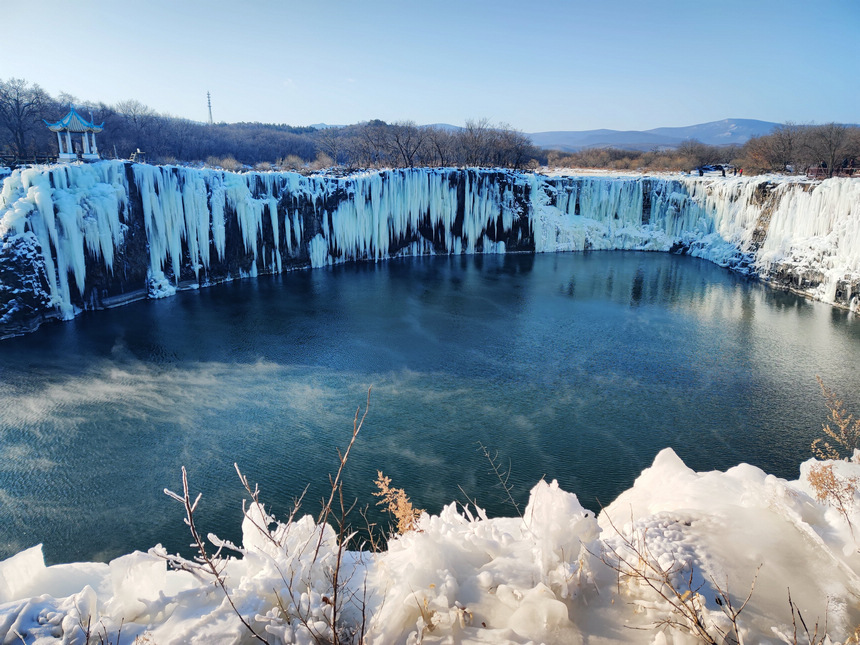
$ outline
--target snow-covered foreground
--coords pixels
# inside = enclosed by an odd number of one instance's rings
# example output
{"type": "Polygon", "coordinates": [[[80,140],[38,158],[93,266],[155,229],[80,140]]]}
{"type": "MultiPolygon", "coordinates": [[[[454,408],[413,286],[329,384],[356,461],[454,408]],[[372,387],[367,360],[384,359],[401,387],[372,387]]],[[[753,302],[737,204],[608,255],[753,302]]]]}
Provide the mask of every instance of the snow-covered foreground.
{"type": "MultiPolygon", "coordinates": [[[[574,495],[542,481],[534,487],[522,517],[489,519],[481,510],[450,505],[437,516],[421,516],[417,530],[392,540],[382,553],[343,551],[336,594],[332,582],[338,556],[336,533],[327,525],[322,532],[309,516],[284,525],[273,521],[252,505],[243,522],[243,543],[236,558],[223,562],[222,578],[235,611],[211,575],[169,569],[162,548],[126,555],[107,564],[89,562],[44,567],[40,546],[29,549],[0,564],[0,643],[83,643],[87,624],[93,642],[200,643],[256,642],[237,612],[269,643],[326,641],[335,604],[342,636],[362,630],[368,643],[693,643],[684,610],[720,642],[720,632],[734,634],[727,615],[740,608],[752,590],[751,598],[736,619],[742,643],[809,642],[798,618],[796,641],[789,597],[811,631],[817,620],[819,638],[825,627],[834,642],[846,640],[860,622],[860,558],[848,518],[858,525],[857,492],[845,505],[846,513],[818,501],[808,479],[814,460],[802,464],[800,480],[787,482],[744,463],[726,472],[695,473],[667,448],[628,490],[596,517],[574,495]],[[637,571],[653,580],[666,579],[650,587],[637,571]]],[[[833,471],[843,484],[860,475],[860,463],[833,462],[833,471]]]]}

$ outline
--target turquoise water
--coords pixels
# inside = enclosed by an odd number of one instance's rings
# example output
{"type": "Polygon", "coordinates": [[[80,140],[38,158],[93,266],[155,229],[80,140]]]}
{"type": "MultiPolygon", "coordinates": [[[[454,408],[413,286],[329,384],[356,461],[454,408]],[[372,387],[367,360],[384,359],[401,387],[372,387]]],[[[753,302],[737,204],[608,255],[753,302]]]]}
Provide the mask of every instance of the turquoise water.
{"type": "Polygon", "coordinates": [[[555,479],[594,510],[628,487],[662,447],[671,446],[694,470],[724,469],[743,461],[792,479],[827,414],[814,377],[819,374],[851,403],[860,388],[860,321],[850,314],[757,284],[702,260],[665,254],[605,253],[420,258],[344,266],[247,280],[83,316],[0,344],[0,559],[42,541],[48,562],[105,559],[161,542],[172,551],[187,548],[181,506],[164,495],[163,488],[181,489],[180,466],[187,466],[192,489],[203,493],[199,522],[203,531],[239,540],[242,491],[232,463],[260,485],[263,500],[280,516],[309,483],[303,509],[316,514],[329,472],[337,468],[337,449],[348,442],[356,409],[364,404],[371,384],[370,410],[346,471],[346,497],[373,507],[373,480],[381,469],[420,506],[436,513],[446,503],[473,497],[493,515],[514,514],[478,445],[498,454],[521,505],[538,478],[555,479]]]}

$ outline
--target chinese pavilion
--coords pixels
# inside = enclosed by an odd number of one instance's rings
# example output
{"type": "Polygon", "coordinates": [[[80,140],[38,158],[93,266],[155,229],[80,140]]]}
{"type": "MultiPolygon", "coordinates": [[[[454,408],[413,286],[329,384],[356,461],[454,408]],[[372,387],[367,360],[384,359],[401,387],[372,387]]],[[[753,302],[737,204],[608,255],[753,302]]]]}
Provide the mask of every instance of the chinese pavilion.
{"type": "Polygon", "coordinates": [[[95,134],[103,130],[104,123],[97,126],[83,118],[72,106],[66,116],[54,123],[45,122],[50,131],[57,132],[59,151],[58,161],[63,162],[77,161],[78,156],[73,146],[72,133],[81,135],[81,153],[80,158],[86,161],[94,161],[100,159],[96,142],[95,134]]]}

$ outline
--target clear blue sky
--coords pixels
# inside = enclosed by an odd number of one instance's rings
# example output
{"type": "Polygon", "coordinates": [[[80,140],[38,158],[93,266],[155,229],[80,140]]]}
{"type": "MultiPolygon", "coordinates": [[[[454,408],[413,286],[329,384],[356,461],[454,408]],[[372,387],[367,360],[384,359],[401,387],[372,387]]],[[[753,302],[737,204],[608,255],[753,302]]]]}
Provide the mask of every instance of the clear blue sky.
{"type": "Polygon", "coordinates": [[[200,121],[207,120],[206,91],[211,91],[215,121],[256,121],[306,125],[314,123],[347,124],[375,118],[461,125],[467,119],[484,117],[525,130],[639,129],[688,125],[730,117],[802,122],[860,122],[860,0],[598,0],[559,2],[491,0],[352,1],[98,0],[0,0],[3,31],[0,78],[23,77],[57,96],[62,90],[85,101],[117,102],[132,97],[160,111],[200,121]]]}

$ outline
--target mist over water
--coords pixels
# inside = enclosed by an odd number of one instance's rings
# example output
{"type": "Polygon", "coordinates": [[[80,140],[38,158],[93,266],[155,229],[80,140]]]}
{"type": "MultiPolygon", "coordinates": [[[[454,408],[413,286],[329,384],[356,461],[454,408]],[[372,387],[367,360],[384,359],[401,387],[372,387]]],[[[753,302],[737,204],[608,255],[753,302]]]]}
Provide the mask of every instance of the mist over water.
{"type": "Polygon", "coordinates": [[[0,559],[42,541],[48,562],[107,559],[161,542],[171,551],[187,548],[181,506],[163,495],[164,487],[181,490],[180,467],[187,466],[192,490],[202,492],[200,529],[238,541],[242,494],[232,463],[260,485],[263,500],[281,517],[308,484],[303,509],[316,514],[328,474],[337,468],[336,448],[347,444],[357,407],[364,405],[371,384],[370,411],[347,468],[346,494],[373,507],[372,482],[380,469],[429,512],[467,494],[494,515],[513,513],[477,444],[498,452],[521,505],[538,478],[556,479],[595,511],[627,488],[661,448],[671,446],[694,470],[726,469],[744,460],[782,477],[795,478],[826,413],[814,376],[818,373],[850,403],[860,389],[860,321],[850,314],[754,283],[702,260],[665,254],[609,252],[582,254],[430,257],[341,266],[242,281],[82,316],[0,344],[0,559]]]}

